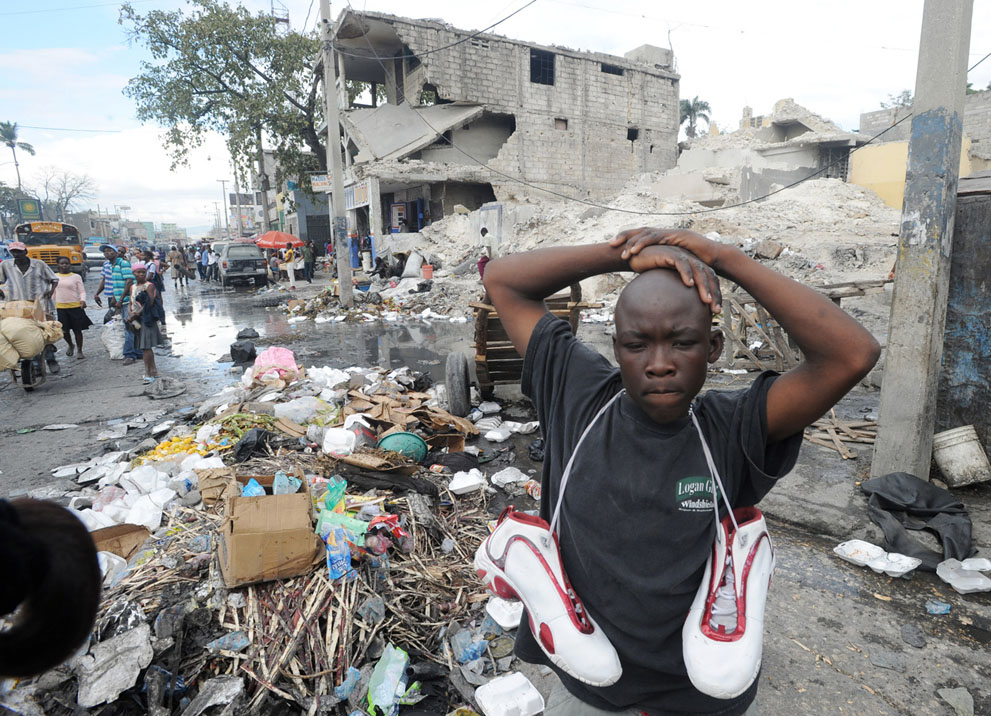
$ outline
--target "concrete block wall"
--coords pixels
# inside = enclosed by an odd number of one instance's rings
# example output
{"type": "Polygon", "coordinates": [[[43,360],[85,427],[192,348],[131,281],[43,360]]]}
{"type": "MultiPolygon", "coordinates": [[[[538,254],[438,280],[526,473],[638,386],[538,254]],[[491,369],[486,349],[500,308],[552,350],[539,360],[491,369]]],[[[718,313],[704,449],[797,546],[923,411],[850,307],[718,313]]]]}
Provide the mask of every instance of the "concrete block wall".
{"type": "MultiPolygon", "coordinates": [[[[963,133],[971,138],[973,151],[984,156],[991,155],[991,91],[985,91],[965,96],[963,124],[963,133]]],[[[888,108],[861,114],[860,119],[860,133],[869,137],[874,136],[911,112],[911,108],[888,108]]],[[[881,136],[878,142],[907,141],[910,137],[911,118],[881,136]]]]}
{"type": "MultiPolygon", "coordinates": [[[[517,129],[489,165],[498,170],[536,184],[585,197],[604,198],[618,190],[637,173],[667,170],[676,164],[679,118],[679,75],[623,58],[597,53],[582,53],[556,48],[537,48],[554,53],[554,85],[530,82],[530,45],[485,34],[441,51],[420,56],[421,65],[407,75],[404,90],[405,100],[417,104],[423,84],[432,84],[444,100],[482,103],[493,111],[515,115],[517,129]],[[601,72],[602,63],[624,68],[623,76],[601,72]],[[627,133],[631,127],[638,131],[637,141],[628,141],[627,133]],[[567,129],[555,129],[555,119],[567,120],[567,129]]],[[[469,34],[439,23],[388,18],[401,40],[415,53],[423,53],[461,40],[469,34]]],[[[493,176],[494,184],[503,180],[493,176]]]]}

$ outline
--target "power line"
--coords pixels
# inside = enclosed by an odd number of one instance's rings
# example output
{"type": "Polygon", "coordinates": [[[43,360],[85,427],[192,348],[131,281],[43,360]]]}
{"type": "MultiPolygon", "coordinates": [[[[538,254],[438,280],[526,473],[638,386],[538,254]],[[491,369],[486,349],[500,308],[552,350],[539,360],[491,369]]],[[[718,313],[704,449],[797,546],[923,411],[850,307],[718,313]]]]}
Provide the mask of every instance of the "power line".
{"type": "MultiPolygon", "coordinates": [[[[389,60],[404,59],[414,59],[450,48],[475,38],[493,28],[503,23],[530,6],[534,4],[538,0],[531,0],[509,15],[486,27],[461,39],[447,45],[422,52],[418,54],[400,55],[388,58],[389,60]]],[[[345,56],[354,57],[362,59],[368,59],[368,55],[351,53],[335,48],[338,54],[345,56]]],[[[362,36],[365,40],[373,54],[374,58],[381,64],[381,60],[371,47],[366,34],[363,32],[362,36]]],[[[348,0],[348,4],[352,12],[356,12],[351,4],[348,0]]]]}
{"type": "MultiPolygon", "coordinates": [[[[50,8],[4,12],[0,12],[0,16],[9,16],[35,14],[54,12],[62,12],[85,9],[115,6],[120,6],[123,2],[107,2],[103,3],[55,8],[50,8]]],[[[156,0],[129,0],[130,4],[135,4],[153,2],[156,0]]]]}
{"type": "Polygon", "coordinates": [[[64,128],[48,127],[28,125],[18,124],[18,128],[25,128],[41,130],[54,131],[79,132],[92,133],[119,133],[123,130],[111,129],[94,129],[72,128],[64,128]]]}
{"type": "Polygon", "coordinates": [[[308,8],[305,20],[302,27],[304,36],[306,34],[306,30],[309,20],[310,15],[314,4],[314,0],[311,0],[308,8]]]}
{"type": "MultiPolygon", "coordinates": [[[[735,208],[760,201],[816,177],[848,159],[849,155],[839,158],[805,177],[764,195],[730,205],[692,211],[672,212],[641,211],[610,206],[572,196],[536,185],[493,168],[455,144],[418,112],[413,111],[415,115],[431,130],[453,148],[486,170],[511,181],[567,200],[597,208],[629,214],[648,216],[680,216],[704,214],[735,208]]],[[[910,113],[872,137],[864,144],[852,150],[851,154],[866,146],[911,117],[910,113]]],[[[362,34],[373,58],[377,60],[384,72],[389,73],[381,57],[376,53],[367,36],[362,34]]],[[[986,59],[990,54],[974,65],[975,67],[986,59]]],[[[331,141],[329,128],[327,142],[331,141]]],[[[349,0],[348,6],[353,9],[349,0]]],[[[359,56],[367,59],[366,55],[359,56]]]]}

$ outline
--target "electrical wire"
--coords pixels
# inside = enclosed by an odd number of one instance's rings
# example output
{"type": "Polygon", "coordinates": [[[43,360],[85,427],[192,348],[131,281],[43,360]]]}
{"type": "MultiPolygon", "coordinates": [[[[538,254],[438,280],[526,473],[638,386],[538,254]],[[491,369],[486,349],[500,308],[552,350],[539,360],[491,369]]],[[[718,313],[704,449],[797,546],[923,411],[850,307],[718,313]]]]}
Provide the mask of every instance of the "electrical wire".
{"type": "Polygon", "coordinates": [[[303,30],[303,34],[305,35],[307,31],[307,26],[309,22],[310,15],[312,11],[314,3],[314,0],[311,0],[308,9],[302,28],[303,30]]]}
{"type": "MultiPolygon", "coordinates": [[[[686,216],[712,213],[742,206],[760,201],[816,177],[844,161],[848,161],[849,156],[871,143],[911,117],[910,113],[872,137],[862,145],[855,148],[845,157],[841,157],[800,179],[761,196],[733,204],[693,211],[671,212],[644,211],[610,206],[572,196],[536,185],[493,168],[455,144],[418,112],[413,111],[415,115],[430,129],[454,149],[486,170],[513,182],[563,199],[596,208],[636,215],[651,216],[686,216]]],[[[389,73],[382,59],[374,50],[366,35],[363,35],[373,58],[377,60],[384,72],[389,73]]],[[[983,62],[987,56],[973,66],[983,62]]],[[[349,0],[349,8],[354,11],[349,0]]],[[[368,59],[366,55],[359,56],[368,59]]]]}
{"type": "MultiPolygon", "coordinates": [[[[451,48],[470,40],[505,22],[522,11],[534,4],[538,0],[531,0],[512,13],[492,24],[461,39],[447,45],[422,52],[418,54],[400,55],[388,58],[389,60],[417,58],[430,54],[451,48]]],[[[369,59],[368,55],[351,53],[337,49],[338,54],[363,59],[369,59]]],[[[362,37],[364,38],[370,49],[374,53],[366,34],[363,33],[362,37]]],[[[356,12],[351,4],[348,0],[348,5],[352,12],[356,12]]],[[[381,59],[376,55],[373,57],[381,63],[381,59]]]]}
{"type": "Polygon", "coordinates": [[[28,125],[18,124],[18,128],[24,128],[41,130],[54,131],[79,132],[94,133],[119,133],[123,130],[111,129],[93,129],[71,128],[66,128],[48,127],[28,125]]]}
{"type": "MultiPolygon", "coordinates": [[[[95,4],[55,8],[50,8],[27,10],[23,10],[4,12],[0,12],[0,16],[9,16],[35,14],[53,12],[61,12],[86,9],[115,6],[120,6],[123,2],[108,2],[95,4]]],[[[156,0],[127,0],[132,4],[153,2],[156,0]]]]}

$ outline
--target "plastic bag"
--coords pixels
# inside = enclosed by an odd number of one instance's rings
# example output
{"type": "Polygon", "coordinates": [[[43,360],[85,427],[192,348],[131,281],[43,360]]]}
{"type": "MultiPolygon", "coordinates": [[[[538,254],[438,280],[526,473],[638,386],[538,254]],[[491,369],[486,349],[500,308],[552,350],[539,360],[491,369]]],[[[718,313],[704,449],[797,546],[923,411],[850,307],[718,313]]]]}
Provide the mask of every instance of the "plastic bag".
{"type": "Polygon", "coordinates": [[[306,396],[291,400],[285,403],[279,403],[274,406],[274,417],[279,418],[285,417],[298,424],[305,424],[314,418],[318,412],[326,410],[329,406],[318,398],[311,396],[306,396]]]}
{"type": "Polygon", "coordinates": [[[293,352],[283,347],[273,346],[263,351],[256,359],[250,371],[245,372],[244,383],[249,386],[253,381],[263,382],[284,380],[290,382],[298,377],[299,373],[293,352]]]}
{"type": "Polygon", "coordinates": [[[32,319],[22,318],[4,318],[0,324],[0,330],[22,360],[36,357],[43,351],[45,343],[43,331],[38,323],[32,319]]]}
{"type": "Polygon", "coordinates": [[[253,477],[242,487],[242,496],[247,497],[252,497],[265,496],[265,490],[253,477]]]}
{"type": "Polygon", "coordinates": [[[126,332],[121,317],[115,317],[105,324],[101,332],[101,339],[108,353],[109,358],[113,360],[120,360],[124,358],[123,351],[126,336],[126,332]]]}

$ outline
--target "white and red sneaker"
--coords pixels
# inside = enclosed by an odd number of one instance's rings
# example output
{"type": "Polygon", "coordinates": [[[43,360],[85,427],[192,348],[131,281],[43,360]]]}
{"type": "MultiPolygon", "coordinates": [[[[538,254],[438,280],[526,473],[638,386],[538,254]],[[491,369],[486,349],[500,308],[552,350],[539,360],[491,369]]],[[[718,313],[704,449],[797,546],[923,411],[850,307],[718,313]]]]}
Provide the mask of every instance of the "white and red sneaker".
{"type": "Polygon", "coordinates": [[[586,611],[579,597],[575,594],[563,569],[556,535],[551,532],[545,519],[517,512],[508,506],[503,512],[495,529],[480,545],[474,557],[474,566],[479,577],[491,592],[504,599],[522,601],[527,611],[531,629],[539,645],[552,662],[571,676],[589,685],[601,687],[613,684],[621,677],[622,669],[617,653],[606,636],[586,611]]]}
{"type": "Polygon", "coordinates": [[[731,699],[745,692],[757,676],[761,664],[764,610],[774,563],[773,549],[764,518],[759,508],[737,508],[734,512],[738,529],[728,514],[717,526],[717,535],[713,550],[708,559],[703,578],[683,628],[683,655],[689,678],[696,689],[714,698],[731,699]]]}

